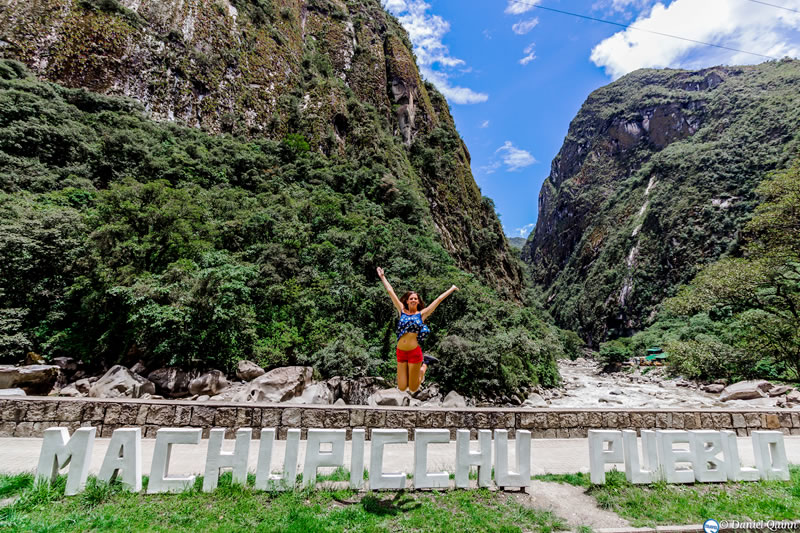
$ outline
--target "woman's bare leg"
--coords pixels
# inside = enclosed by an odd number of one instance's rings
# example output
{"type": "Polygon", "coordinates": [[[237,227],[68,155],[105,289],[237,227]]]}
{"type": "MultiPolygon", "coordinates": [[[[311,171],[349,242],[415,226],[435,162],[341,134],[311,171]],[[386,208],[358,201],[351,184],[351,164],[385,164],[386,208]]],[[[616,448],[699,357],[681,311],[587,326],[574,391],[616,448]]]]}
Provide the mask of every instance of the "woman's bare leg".
{"type": "Polygon", "coordinates": [[[405,391],[408,387],[409,375],[409,364],[406,362],[397,362],[397,388],[401,391],[405,391]]]}
{"type": "Polygon", "coordinates": [[[420,384],[424,383],[425,376],[428,366],[427,364],[423,363],[420,368],[420,384]]]}
{"type": "Polygon", "coordinates": [[[421,363],[407,363],[408,371],[407,369],[408,380],[409,392],[414,393],[419,389],[421,382],[421,378],[422,376],[420,366],[421,368],[421,363]]]}

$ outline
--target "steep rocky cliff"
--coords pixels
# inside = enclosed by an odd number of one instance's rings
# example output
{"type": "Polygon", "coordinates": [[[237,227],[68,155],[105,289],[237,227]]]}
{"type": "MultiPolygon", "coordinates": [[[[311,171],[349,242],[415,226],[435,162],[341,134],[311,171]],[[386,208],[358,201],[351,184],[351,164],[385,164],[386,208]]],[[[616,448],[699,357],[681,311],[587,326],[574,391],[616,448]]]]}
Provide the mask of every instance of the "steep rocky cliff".
{"type": "Polygon", "coordinates": [[[785,60],[744,67],[716,67],[695,72],[680,70],[640,70],[592,93],[570,125],[567,137],[539,194],[539,220],[523,251],[523,260],[530,264],[535,282],[545,289],[547,305],[560,324],[577,330],[592,344],[642,328],[652,319],[659,303],[692,278],[699,266],[738,251],[740,231],[755,206],[754,187],[770,170],[784,168],[800,148],[800,61],[785,60]]]}
{"type": "Polygon", "coordinates": [[[460,267],[479,276],[503,294],[519,298],[522,276],[514,261],[491,203],[483,198],[471,175],[468,152],[456,130],[445,99],[429,84],[421,81],[407,35],[394,18],[385,12],[377,0],[0,0],[0,55],[22,61],[41,78],[103,94],[130,97],[140,101],[152,117],[204,129],[209,132],[281,139],[294,134],[302,134],[314,150],[331,157],[349,158],[363,149],[364,143],[379,143],[383,133],[401,138],[404,150],[387,148],[382,164],[386,166],[384,185],[387,195],[397,194],[398,175],[410,178],[428,201],[427,213],[421,213],[420,224],[432,224],[442,243],[460,267]]]}

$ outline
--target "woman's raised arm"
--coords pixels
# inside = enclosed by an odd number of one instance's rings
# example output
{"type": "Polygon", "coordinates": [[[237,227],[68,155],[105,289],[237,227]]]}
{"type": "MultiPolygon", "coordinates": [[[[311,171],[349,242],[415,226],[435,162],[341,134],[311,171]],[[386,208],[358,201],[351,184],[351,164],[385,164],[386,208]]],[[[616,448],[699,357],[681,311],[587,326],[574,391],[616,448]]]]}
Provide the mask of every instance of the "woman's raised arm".
{"type": "Polygon", "coordinates": [[[421,316],[423,320],[427,319],[427,318],[438,306],[445,298],[459,289],[453,284],[448,290],[443,293],[438,297],[429,305],[421,311],[421,316]]]}
{"type": "Polygon", "coordinates": [[[395,293],[392,287],[386,278],[383,270],[381,267],[377,267],[377,272],[396,309],[401,313],[403,308],[401,303],[399,299],[395,293]]]}

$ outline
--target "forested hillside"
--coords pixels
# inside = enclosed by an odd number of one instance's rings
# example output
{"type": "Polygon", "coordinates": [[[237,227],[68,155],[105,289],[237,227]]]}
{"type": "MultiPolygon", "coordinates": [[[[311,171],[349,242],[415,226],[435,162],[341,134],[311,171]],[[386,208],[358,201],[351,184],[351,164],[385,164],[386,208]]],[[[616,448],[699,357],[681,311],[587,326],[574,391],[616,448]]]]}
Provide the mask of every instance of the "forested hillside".
{"type": "Polygon", "coordinates": [[[5,55],[20,59],[0,61],[0,354],[3,362],[14,363],[31,350],[46,357],[73,356],[98,367],[144,360],[150,369],[162,365],[230,370],[240,358],[249,358],[266,367],[308,363],[323,376],[393,375],[395,312],[374,271],[381,265],[397,290],[417,289],[428,302],[454,283],[461,288],[435,312],[425,350],[442,358],[430,377],[467,394],[509,394],[533,383],[552,385],[559,380],[554,358],[576,349],[574,338],[549,325],[522,286],[520,271],[489,200],[482,198],[469,170],[469,157],[442,96],[419,78],[405,31],[374,2],[201,2],[191,9],[181,2],[49,1],[47,7],[12,1],[0,7],[5,55]]]}
{"type": "Polygon", "coordinates": [[[654,323],[662,300],[675,295],[680,285],[690,282],[700,269],[724,255],[741,257],[744,229],[760,199],[756,188],[772,171],[788,168],[800,149],[800,61],[786,59],[754,66],[716,67],[696,72],[670,69],[636,71],[591,94],[572,123],[539,196],[539,220],[523,251],[523,259],[529,264],[536,284],[544,290],[547,306],[559,325],[579,331],[583,338],[595,346],[605,339],[629,335],[654,323]]]}

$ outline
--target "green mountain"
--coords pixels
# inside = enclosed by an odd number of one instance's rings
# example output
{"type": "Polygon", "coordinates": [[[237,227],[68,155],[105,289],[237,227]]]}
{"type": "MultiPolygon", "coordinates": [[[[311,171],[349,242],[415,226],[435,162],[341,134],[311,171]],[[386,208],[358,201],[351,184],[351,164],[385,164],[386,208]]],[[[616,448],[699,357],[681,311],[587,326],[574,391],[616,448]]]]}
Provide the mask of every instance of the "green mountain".
{"type": "Polygon", "coordinates": [[[414,288],[429,302],[453,283],[461,288],[434,313],[426,349],[443,359],[430,377],[468,394],[509,394],[535,382],[551,386],[559,380],[555,361],[575,340],[547,323],[541,310],[520,304],[533,298],[522,286],[521,267],[510,250],[490,200],[482,197],[470,173],[468,152],[457,132],[444,97],[420,78],[406,33],[377,1],[181,1],[47,0],[0,5],[1,52],[6,58],[0,66],[0,360],[14,363],[30,350],[49,356],[75,356],[98,366],[144,359],[150,368],[163,364],[231,369],[239,359],[250,358],[267,367],[310,363],[322,376],[378,374],[393,376],[394,312],[374,270],[381,265],[398,292],[414,288]]]}
{"type": "Polygon", "coordinates": [[[700,267],[725,255],[740,255],[741,232],[757,204],[756,187],[772,170],[787,168],[800,149],[800,61],[786,59],[754,66],[711,68],[696,72],[680,70],[638,70],[590,94],[572,124],[539,195],[539,220],[523,250],[523,260],[530,266],[535,283],[545,291],[546,306],[561,326],[576,330],[594,346],[608,338],[631,334],[652,322],[663,299],[675,295],[679,285],[690,282],[700,267]]]}

